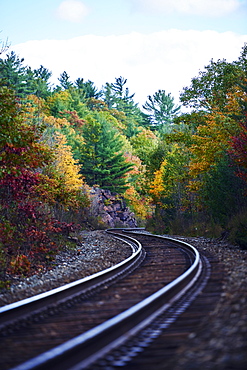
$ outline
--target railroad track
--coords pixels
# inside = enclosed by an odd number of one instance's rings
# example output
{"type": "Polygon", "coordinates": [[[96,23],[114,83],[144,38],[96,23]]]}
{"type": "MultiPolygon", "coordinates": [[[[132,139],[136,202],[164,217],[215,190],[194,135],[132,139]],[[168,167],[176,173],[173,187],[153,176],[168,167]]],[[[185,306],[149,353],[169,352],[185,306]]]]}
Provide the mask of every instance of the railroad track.
{"type": "MultiPolygon", "coordinates": [[[[0,326],[2,333],[0,344],[1,355],[0,366],[2,370],[13,368],[17,370],[39,369],[54,370],[91,368],[92,369],[112,369],[125,366],[129,369],[147,369],[156,368],[167,360],[176,346],[167,349],[158,339],[169,335],[169,331],[188,310],[186,310],[200,295],[210,278],[211,268],[207,257],[201,256],[193,246],[178,240],[146,234],[138,230],[131,234],[121,230],[109,230],[115,237],[120,238],[130,245],[133,251],[133,255],[115,267],[68,285],[26,300],[0,308],[0,326]]],[[[184,333],[178,335],[177,344],[191,331],[191,319],[185,325],[184,333]]],[[[208,305],[213,302],[209,298],[208,305]]],[[[205,304],[202,303],[205,312],[205,304]]],[[[214,292],[210,297],[214,297],[214,292]]]]}

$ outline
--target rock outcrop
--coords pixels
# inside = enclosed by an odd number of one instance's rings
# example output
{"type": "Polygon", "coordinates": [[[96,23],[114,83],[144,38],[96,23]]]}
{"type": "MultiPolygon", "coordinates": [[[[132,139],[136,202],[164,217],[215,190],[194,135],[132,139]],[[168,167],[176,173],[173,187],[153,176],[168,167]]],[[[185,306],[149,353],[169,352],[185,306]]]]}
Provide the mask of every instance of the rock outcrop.
{"type": "Polygon", "coordinates": [[[113,194],[108,190],[101,189],[97,187],[93,187],[90,192],[91,204],[90,210],[91,216],[97,218],[107,227],[113,228],[116,227],[127,227],[132,228],[137,227],[137,224],[134,213],[130,211],[125,202],[124,198],[117,194],[113,194]]]}

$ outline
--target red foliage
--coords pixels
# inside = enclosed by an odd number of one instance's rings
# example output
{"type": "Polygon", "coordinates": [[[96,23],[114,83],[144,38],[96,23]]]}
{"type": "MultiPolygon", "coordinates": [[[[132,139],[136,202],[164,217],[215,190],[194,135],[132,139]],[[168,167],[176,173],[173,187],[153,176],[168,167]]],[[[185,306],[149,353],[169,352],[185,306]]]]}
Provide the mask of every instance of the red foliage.
{"type": "Polygon", "coordinates": [[[86,121],[82,119],[79,117],[77,112],[75,111],[62,111],[58,113],[61,117],[62,118],[66,118],[68,122],[72,125],[72,127],[79,129],[80,128],[84,125],[86,121]]]}
{"type": "Polygon", "coordinates": [[[240,126],[241,130],[238,136],[235,136],[231,138],[231,148],[229,151],[230,154],[233,159],[237,164],[239,168],[238,171],[237,175],[243,179],[247,182],[247,113],[246,115],[246,122],[244,122],[240,123],[240,126]]]}
{"type": "Polygon", "coordinates": [[[40,175],[29,170],[22,168],[18,166],[14,168],[10,169],[6,166],[4,172],[5,172],[4,176],[0,180],[0,193],[2,194],[1,201],[6,206],[10,205],[10,201],[20,201],[26,198],[31,196],[34,192],[34,187],[39,184],[40,180],[40,175]]]}
{"type": "Polygon", "coordinates": [[[41,137],[42,130],[37,124],[27,123],[12,92],[0,86],[0,115],[1,119],[0,136],[0,265],[2,272],[0,270],[0,279],[4,272],[27,274],[37,266],[41,266],[51,259],[60,246],[62,234],[67,235],[72,229],[72,224],[61,223],[52,217],[50,206],[51,200],[55,201],[55,195],[56,190],[52,188],[53,181],[41,173],[43,168],[53,160],[53,154],[48,146],[42,144],[41,137]]]}

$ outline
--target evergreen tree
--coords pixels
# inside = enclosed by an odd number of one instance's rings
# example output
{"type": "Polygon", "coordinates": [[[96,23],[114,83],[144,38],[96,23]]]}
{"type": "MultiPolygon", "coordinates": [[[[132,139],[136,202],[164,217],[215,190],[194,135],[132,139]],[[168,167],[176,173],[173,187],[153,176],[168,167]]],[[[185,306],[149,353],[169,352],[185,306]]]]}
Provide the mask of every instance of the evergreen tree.
{"type": "Polygon", "coordinates": [[[114,108],[125,113],[126,116],[131,116],[136,115],[141,113],[138,111],[137,104],[135,104],[133,98],[135,94],[129,94],[129,88],[124,86],[127,82],[127,80],[120,76],[119,78],[116,78],[116,82],[111,84],[107,83],[106,84],[104,91],[104,99],[109,109],[114,108]]]}
{"type": "Polygon", "coordinates": [[[130,104],[134,105],[133,102],[133,98],[135,94],[129,95],[129,89],[124,87],[127,82],[127,80],[120,76],[121,77],[114,79],[117,81],[114,83],[110,83],[112,84],[106,83],[106,85],[104,91],[104,100],[108,106],[109,109],[114,108],[125,113],[127,113],[130,104]]]}
{"type": "Polygon", "coordinates": [[[93,82],[89,80],[85,82],[84,82],[83,78],[78,78],[75,82],[75,87],[79,89],[81,101],[86,101],[91,98],[98,99],[101,97],[102,93],[101,91],[98,91],[93,82]]]}
{"type": "Polygon", "coordinates": [[[105,119],[100,113],[88,116],[86,120],[87,122],[83,128],[83,135],[85,142],[81,155],[80,161],[82,174],[89,185],[97,185],[104,189],[110,190],[114,192],[121,193],[126,190],[126,183],[125,174],[132,168],[131,164],[126,162],[122,151],[122,147],[123,145],[119,136],[114,128],[105,119]]]}
{"type": "Polygon", "coordinates": [[[34,69],[33,74],[34,79],[33,80],[33,94],[37,95],[38,97],[45,98],[49,96],[50,95],[50,91],[49,80],[51,78],[52,74],[48,69],[41,65],[38,69],[34,69]]]}
{"type": "Polygon", "coordinates": [[[29,67],[23,65],[24,59],[22,58],[20,59],[13,51],[7,55],[6,59],[0,59],[0,76],[5,86],[10,87],[14,89],[15,93],[19,98],[24,99],[28,95],[33,94],[39,96],[37,97],[46,98],[50,93],[50,87],[48,81],[52,74],[52,73],[42,66],[41,65],[39,69],[33,70],[29,67]]]}
{"type": "Polygon", "coordinates": [[[17,96],[20,97],[24,97],[26,94],[26,86],[25,82],[26,74],[26,69],[23,65],[24,59],[20,59],[13,51],[11,53],[7,55],[6,59],[0,59],[0,75],[2,82],[5,86],[10,87],[14,89],[17,96]]]}
{"type": "Polygon", "coordinates": [[[115,103],[115,97],[112,91],[112,87],[110,83],[107,82],[105,86],[104,85],[103,96],[104,96],[103,99],[109,109],[112,109],[114,107],[115,103]]]}
{"type": "Polygon", "coordinates": [[[112,90],[115,92],[116,96],[122,98],[120,99],[124,99],[127,101],[132,100],[135,94],[129,95],[129,89],[124,87],[127,82],[127,79],[125,79],[121,76],[118,78],[116,78],[116,82],[111,84],[112,90]]]}
{"type": "Polygon", "coordinates": [[[121,77],[115,79],[116,83],[106,83],[103,90],[103,100],[109,109],[114,109],[120,112],[123,112],[125,116],[125,123],[126,128],[124,133],[128,137],[132,136],[139,132],[138,125],[144,126],[147,125],[147,117],[140,109],[133,99],[135,94],[129,94],[129,88],[125,86],[128,80],[121,77]]]}
{"type": "Polygon", "coordinates": [[[179,106],[175,106],[174,99],[169,92],[167,95],[164,90],[159,90],[152,96],[148,95],[148,100],[142,107],[150,113],[150,120],[152,125],[160,129],[164,127],[164,126],[168,126],[172,124],[175,117],[179,112],[180,108],[179,106]]]}
{"type": "Polygon", "coordinates": [[[64,71],[60,76],[58,79],[58,82],[59,80],[61,86],[64,90],[68,89],[73,86],[73,84],[70,80],[70,76],[68,75],[66,71],[64,71]]]}

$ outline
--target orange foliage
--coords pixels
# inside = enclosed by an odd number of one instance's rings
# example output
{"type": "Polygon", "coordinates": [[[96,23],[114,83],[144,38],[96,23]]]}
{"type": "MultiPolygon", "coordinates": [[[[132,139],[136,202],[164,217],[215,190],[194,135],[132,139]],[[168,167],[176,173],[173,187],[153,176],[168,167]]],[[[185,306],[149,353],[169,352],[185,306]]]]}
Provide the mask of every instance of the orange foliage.
{"type": "MultiPolygon", "coordinates": [[[[208,171],[211,167],[216,165],[220,157],[227,152],[230,146],[229,143],[230,137],[238,132],[238,124],[230,116],[213,109],[212,113],[208,114],[206,118],[206,124],[198,126],[196,134],[192,136],[193,143],[190,149],[192,157],[189,167],[189,173],[194,181],[199,175],[208,171]]],[[[195,182],[190,183],[195,187],[195,182]]],[[[196,189],[199,185],[199,182],[196,186],[196,189]]]]}

